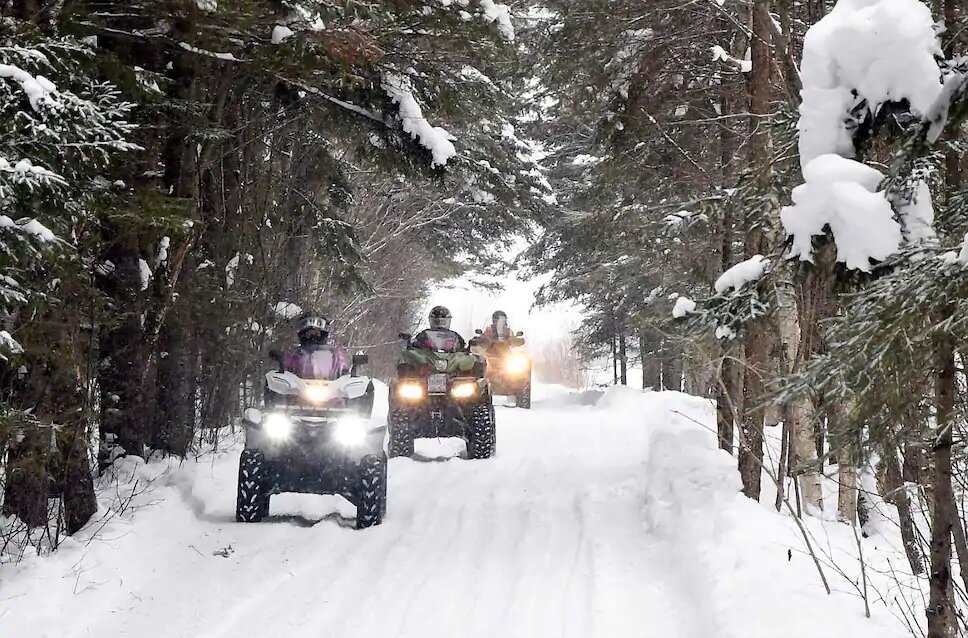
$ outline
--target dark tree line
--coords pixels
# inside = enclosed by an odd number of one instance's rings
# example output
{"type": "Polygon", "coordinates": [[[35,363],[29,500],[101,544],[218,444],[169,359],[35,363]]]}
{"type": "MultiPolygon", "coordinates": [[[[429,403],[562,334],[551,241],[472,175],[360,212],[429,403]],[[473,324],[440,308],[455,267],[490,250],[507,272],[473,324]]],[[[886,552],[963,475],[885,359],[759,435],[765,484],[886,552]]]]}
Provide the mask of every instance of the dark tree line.
{"type": "Polygon", "coordinates": [[[242,406],[259,394],[266,349],[290,341],[289,320],[295,308],[316,308],[334,318],[339,345],[373,348],[375,374],[388,373],[396,333],[411,323],[413,306],[428,284],[486,258],[493,239],[525,230],[542,214],[547,186],[513,127],[521,106],[512,87],[513,46],[477,5],[468,6],[468,21],[454,7],[425,12],[421,3],[254,0],[213,3],[178,0],[40,2],[33,0],[0,2],[0,62],[15,70],[0,72],[0,265],[4,273],[0,447],[4,513],[34,527],[48,522],[48,498],[59,497],[67,533],[78,530],[96,510],[94,476],[120,455],[186,454],[201,436],[234,422],[242,406]]]}

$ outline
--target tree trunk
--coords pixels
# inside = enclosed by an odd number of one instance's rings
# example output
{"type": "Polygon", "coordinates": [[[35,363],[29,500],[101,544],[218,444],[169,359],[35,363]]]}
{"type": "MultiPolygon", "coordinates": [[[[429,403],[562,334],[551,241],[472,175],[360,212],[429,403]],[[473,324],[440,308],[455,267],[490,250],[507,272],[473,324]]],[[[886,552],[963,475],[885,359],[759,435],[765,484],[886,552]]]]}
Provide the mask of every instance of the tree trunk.
{"type": "Polygon", "coordinates": [[[28,527],[39,527],[47,523],[48,472],[52,431],[51,427],[32,424],[27,424],[23,432],[23,438],[10,445],[5,470],[6,478],[4,485],[3,514],[7,516],[18,516],[28,527]]]}
{"type": "Polygon", "coordinates": [[[751,499],[759,500],[761,489],[761,476],[763,461],[764,420],[765,412],[762,406],[756,404],[762,400],[764,386],[762,376],[766,355],[764,351],[764,341],[757,331],[751,331],[745,346],[746,361],[743,387],[744,411],[742,422],[742,435],[738,457],[739,469],[743,485],[743,493],[751,499]]]}
{"type": "Polygon", "coordinates": [[[924,566],[922,553],[918,540],[918,533],[912,512],[909,494],[902,476],[902,469],[895,449],[889,446],[879,463],[877,469],[879,488],[884,497],[886,502],[893,504],[897,508],[902,541],[912,574],[919,575],[924,572],[924,566]]]}
{"type": "Polygon", "coordinates": [[[666,353],[662,360],[662,385],[665,390],[676,391],[682,391],[682,373],[681,356],[676,352],[669,352],[667,348],[666,353]]]}
{"type": "MultiPolygon", "coordinates": [[[[768,0],[756,0],[753,6],[752,17],[753,35],[751,45],[752,68],[748,81],[752,136],[750,144],[750,165],[764,193],[764,204],[757,210],[751,210],[746,223],[745,253],[747,258],[766,252],[767,229],[774,212],[766,194],[772,181],[771,162],[771,139],[766,119],[770,112],[772,61],[772,26],[768,0]]],[[[765,374],[769,367],[770,322],[760,319],[752,323],[746,335],[745,344],[743,434],[739,455],[739,467],[745,496],[759,501],[761,487],[761,472],[763,456],[763,433],[765,414],[762,404],[765,385],[765,374]]]]}
{"type": "Polygon", "coordinates": [[[849,403],[843,401],[839,401],[829,406],[827,414],[829,423],[829,429],[838,445],[835,455],[838,466],[838,520],[845,523],[854,524],[857,518],[858,492],[859,437],[854,435],[854,428],[846,422],[851,411],[849,403]]]}
{"type": "Polygon", "coordinates": [[[143,367],[146,358],[143,348],[142,312],[139,257],[131,239],[123,236],[125,231],[118,228],[116,240],[102,256],[102,263],[111,263],[114,269],[100,278],[99,288],[112,302],[115,321],[101,331],[100,346],[101,432],[102,448],[99,456],[102,469],[109,460],[109,450],[121,449],[125,454],[143,456],[147,440],[147,430],[143,414],[142,391],[143,367]]]}
{"type": "Polygon", "coordinates": [[[68,427],[63,427],[58,434],[58,451],[55,474],[58,488],[63,501],[64,511],[65,532],[69,535],[76,533],[86,524],[97,511],[97,499],[94,487],[89,446],[88,442],[87,429],[81,420],[68,427]]]}
{"type": "Polygon", "coordinates": [[[719,382],[717,386],[717,425],[719,444],[720,448],[732,454],[734,449],[735,425],[742,420],[743,404],[743,398],[741,366],[735,359],[736,354],[727,351],[721,364],[719,374],[719,382]]]}
{"type": "Polygon", "coordinates": [[[152,443],[153,448],[184,457],[192,441],[191,412],[192,403],[188,391],[188,353],[184,345],[184,332],[180,327],[166,323],[162,329],[158,345],[159,352],[157,358],[156,408],[154,417],[157,421],[156,436],[152,443]]]}
{"type": "Polygon", "coordinates": [[[656,355],[654,342],[647,331],[645,327],[640,334],[639,341],[639,348],[641,363],[643,371],[642,388],[646,390],[650,388],[657,391],[661,389],[661,364],[659,359],[656,355]]]}
{"type": "Polygon", "coordinates": [[[951,454],[953,442],[953,422],[956,385],[954,352],[950,342],[946,339],[935,345],[935,371],[936,377],[935,398],[937,421],[937,429],[932,451],[933,463],[933,507],[930,548],[931,557],[930,588],[930,598],[926,613],[928,624],[927,638],[951,638],[957,634],[955,601],[951,598],[952,586],[951,563],[953,526],[958,514],[951,506],[955,501],[951,478],[951,454]]]}
{"type": "MultiPolygon", "coordinates": [[[[798,482],[804,507],[808,514],[820,516],[823,510],[821,475],[814,442],[813,411],[810,398],[804,396],[795,398],[784,407],[785,429],[789,424],[790,448],[788,462],[792,474],[798,482]]],[[[808,339],[804,339],[793,284],[785,280],[775,287],[778,301],[777,324],[781,347],[781,359],[784,363],[785,373],[789,374],[798,372],[802,368],[803,356],[808,353],[802,348],[809,347],[808,339]]]]}
{"type": "Polygon", "coordinates": [[[628,386],[627,369],[628,362],[627,355],[626,338],[624,334],[620,334],[619,337],[618,350],[619,348],[618,354],[620,370],[620,381],[621,385],[628,386]]]}
{"type": "Polygon", "coordinates": [[[792,456],[791,451],[792,439],[791,420],[788,415],[784,415],[781,436],[781,445],[779,463],[777,474],[777,493],[775,501],[775,508],[778,512],[782,510],[783,503],[786,497],[786,487],[790,472],[790,460],[792,456]]]}
{"type": "Polygon", "coordinates": [[[614,333],[611,340],[611,354],[613,373],[613,385],[618,385],[619,380],[618,365],[618,358],[617,339],[614,333]]]}

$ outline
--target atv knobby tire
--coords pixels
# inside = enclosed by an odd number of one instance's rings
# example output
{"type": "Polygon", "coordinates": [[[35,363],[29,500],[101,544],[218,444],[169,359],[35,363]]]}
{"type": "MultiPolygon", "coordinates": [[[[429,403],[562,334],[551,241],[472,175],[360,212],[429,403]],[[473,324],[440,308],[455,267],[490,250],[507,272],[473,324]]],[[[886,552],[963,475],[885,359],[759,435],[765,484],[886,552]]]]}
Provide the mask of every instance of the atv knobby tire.
{"type": "Polygon", "coordinates": [[[270,496],[267,489],[267,475],[264,456],[261,452],[253,450],[244,450],[240,457],[236,518],[237,522],[259,522],[268,515],[270,496]]]}
{"type": "Polygon", "coordinates": [[[530,409],[531,407],[531,384],[529,381],[528,384],[521,389],[515,396],[515,404],[517,408],[530,409]]]}
{"type": "Polygon", "coordinates": [[[360,478],[357,496],[357,510],[356,529],[362,529],[377,525],[382,522],[386,509],[387,487],[387,465],[385,456],[367,455],[360,462],[359,472],[360,478]]]}
{"type": "Polygon", "coordinates": [[[389,418],[389,437],[388,450],[390,458],[399,456],[411,457],[414,453],[414,436],[408,412],[400,410],[392,409],[389,418]]]}
{"type": "Polygon", "coordinates": [[[488,459],[496,452],[496,426],[494,409],[488,396],[488,400],[474,407],[471,413],[467,444],[467,458],[472,459],[488,459]]]}

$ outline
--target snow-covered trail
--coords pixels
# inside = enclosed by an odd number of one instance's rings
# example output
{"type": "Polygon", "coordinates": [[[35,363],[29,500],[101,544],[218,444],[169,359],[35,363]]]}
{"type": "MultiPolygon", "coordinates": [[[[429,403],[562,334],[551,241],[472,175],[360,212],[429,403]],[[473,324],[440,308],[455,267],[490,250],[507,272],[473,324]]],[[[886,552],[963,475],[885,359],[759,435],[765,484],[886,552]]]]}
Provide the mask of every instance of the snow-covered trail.
{"type": "Polygon", "coordinates": [[[18,597],[16,586],[0,588],[0,636],[13,627],[19,636],[113,636],[211,638],[250,636],[364,636],[639,637],[687,638],[715,635],[697,611],[701,607],[671,561],[666,543],[646,530],[644,483],[649,414],[626,415],[579,404],[559,392],[536,402],[533,411],[498,408],[498,456],[488,461],[465,461],[461,441],[418,441],[419,460],[391,460],[387,519],[382,526],[359,532],[349,526],[354,509],[335,497],[274,496],[269,521],[246,526],[233,522],[238,450],[188,464],[164,475],[152,493],[160,501],[135,513],[130,523],[111,525],[109,534],[63,551],[77,554],[77,567],[64,579],[63,561],[33,562],[34,574],[18,597]]]}

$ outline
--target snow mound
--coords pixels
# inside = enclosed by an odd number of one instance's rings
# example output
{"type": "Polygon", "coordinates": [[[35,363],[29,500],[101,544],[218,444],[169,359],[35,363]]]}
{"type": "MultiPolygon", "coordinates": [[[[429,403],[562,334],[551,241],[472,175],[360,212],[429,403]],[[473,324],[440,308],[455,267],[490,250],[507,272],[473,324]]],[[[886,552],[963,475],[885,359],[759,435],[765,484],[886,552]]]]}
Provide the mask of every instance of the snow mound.
{"type": "Polygon", "coordinates": [[[793,205],[782,208],[781,221],[787,233],[794,240],[789,256],[812,262],[812,237],[823,234],[826,226],[830,228],[837,246],[837,260],[846,264],[847,268],[869,271],[873,260],[884,260],[897,250],[902,240],[900,224],[894,219],[893,209],[883,193],[876,190],[883,178],[879,171],[856,161],[833,154],[825,154],[814,159],[804,169],[805,183],[795,188],[792,193],[793,205]]]}
{"type": "MultiPolygon", "coordinates": [[[[860,581],[855,542],[850,526],[810,519],[804,521],[814,541],[825,552],[833,552],[838,568],[824,567],[834,593],[827,596],[793,518],[771,510],[769,480],[764,477],[764,504],[743,497],[735,458],[717,447],[714,403],[679,393],[666,392],[643,395],[650,407],[648,457],[645,467],[647,529],[666,540],[670,545],[671,558],[686,582],[694,583],[693,603],[713,618],[716,638],[808,638],[816,636],[901,637],[908,635],[905,626],[878,600],[872,600],[872,619],[865,618],[864,605],[854,584],[860,581]]],[[[886,543],[881,537],[863,549],[868,560],[877,560],[875,543],[886,543]]]]}

